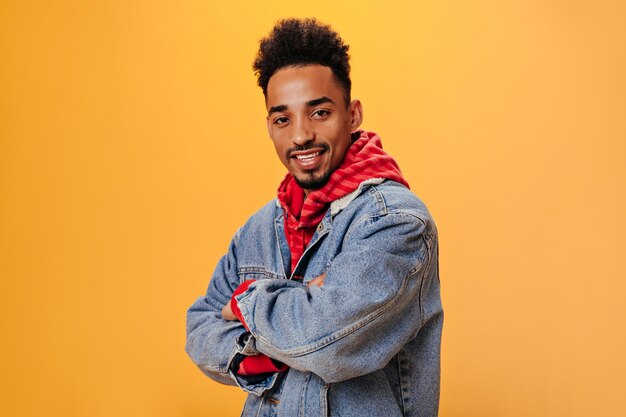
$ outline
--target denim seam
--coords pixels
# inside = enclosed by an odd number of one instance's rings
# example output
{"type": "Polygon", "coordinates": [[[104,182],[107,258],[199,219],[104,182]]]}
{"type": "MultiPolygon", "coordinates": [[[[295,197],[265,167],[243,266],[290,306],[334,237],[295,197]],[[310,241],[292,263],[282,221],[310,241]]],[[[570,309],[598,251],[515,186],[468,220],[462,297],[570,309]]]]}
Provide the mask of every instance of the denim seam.
{"type": "Polygon", "coordinates": [[[382,193],[376,186],[372,185],[368,191],[369,193],[373,195],[376,200],[376,202],[380,208],[378,213],[376,213],[380,216],[388,214],[387,213],[387,207],[383,196],[382,193]]]}
{"type": "Polygon", "coordinates": [[[257,341],[261,340],[255,332],[254,322],[250,318],[250,313],[244,301],[250,296],[255,283],[252,283],[248,289],[235,297],[238,306],[248,328],[253,337],[257,338],[257,341]]]}
{"type": "Polygon", "coordinates": [[[405,358],[406,354],[403,348],[398,354],[398,364],[400,384],[400,392],[402,400],[402,406],[405,413],[411,409],[410,396],[410,385],[407,379],[408,375],[408,369],[404,369],[407,373],[407,374],[403,374],[403,363],[407,359],[405,358]],[[406,391],[403,389],[406,388],[406,391]]]}
{"type": "MultiPolygon", "coordinates": [[[[419,303],[421,320],[420,327],[424,325],[425,317],[424,305],[423,298],[423,291],[424,283],[426,275],[426,271],[424,270],[420,281],[419,292],[419,303]]],[[[425,238],[421,234],[420,238],[424,241],[427,249],[428,260],[430,260],[431,255],[430,254],[430,246],[425,238]]]]}
{"type": "MultiPolygon", "coordinates": [[[[282,212],[281,214],[275,218],[274,227],[275,234],[276,238],[276,241],[278,245],[278,249],[281,262],[281,267],[283,271],[283,273],[285,277],[289,277],[287,274],[287,270],[285,270],[285,265],[286,265],[282,250],[281,244],[282,240],[281,241],[281,236],[279,236],[279,229],[280,225],[278,221],[282,222],[283,216],[282,212]]],[[[284,232],[283,234],[283,240],[284,238],[284,232]]]]}
{"type": "Polygon", "coordinates": [[[306,417],[304,414],[305,408],[306,396],[306,392],[312,374],[309,372],[307,375],[302,387],[300,403],[300,417],[306,417]]]}
{"type": "Polygon", "coordinates": [[[259,274],[265,277],[273,279],[285,278],[280,275],[266,270],[267,269],[260,267],[248,266],[244,266],[237,269],[237,275],[240,276],[249,273],[259,274]]]}
{"type": "Polygon", "coordinates": [[[398,375],[398,379],[400,390],[401,403],[403,415],[405,415],[406,411],[405,401],[403,391],[402,371],[400,363],[400,351],[396,356],[398,375]]]}
{"type": "Polygon", "coordinates": [[[328,391],[329,385],[328,383],[324,383],[320,392],[320,398],[321,410],[322,414],[321,417],[328,417],[328,391]]]}
{"type": "Polygon", "coordinates": [[[264,401],[262,400],[260,401],[259,402],[259,406],[257,407],[257,411],[255,417],[260,417],[262,408],[264,404],[264,401]]]}
{"type": "Polygon", "coordinates": [[[316,246],[331,230],[327,228],[318,234],[314,235],[311,241],[302,254],[295,267],[289,279],[293,279],[294,275],[298,271],[300,266],[302,262],[307,262],[307,256],[310,255],[312,248],[316,246]]]}

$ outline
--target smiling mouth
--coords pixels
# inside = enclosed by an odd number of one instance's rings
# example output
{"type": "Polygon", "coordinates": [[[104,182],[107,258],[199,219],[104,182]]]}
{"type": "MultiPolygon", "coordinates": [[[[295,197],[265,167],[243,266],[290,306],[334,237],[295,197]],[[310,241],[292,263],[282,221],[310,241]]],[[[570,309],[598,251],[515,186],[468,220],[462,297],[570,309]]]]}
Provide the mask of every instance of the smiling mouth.
{"type": "Polygon", "coordinates": [[[313,158],[319,155],[323,151],[318,151],[313,153],[302,155],[296,155],[295,157],[299,160],[304,162],[308,162],[313,160],[313,158]]]}
{"type": "Polygon", "coordinates": [[[307,149],[291,149],[289,153],[289,158],[295,158],[299,160],[304,161],[309,160],[317,156],[326,152],[328,148],[324,146],[312,146],[307,149]]]}
{"type": "Polygon", "coordinates": [[[322,162],[322,155],[324,155],[328,149],[322,146],[319,146],[314,148],[303,150],[297,150],[292,151],[290,156],[298,168],[305,171],[311,171],[319,168],[322,162]]]}

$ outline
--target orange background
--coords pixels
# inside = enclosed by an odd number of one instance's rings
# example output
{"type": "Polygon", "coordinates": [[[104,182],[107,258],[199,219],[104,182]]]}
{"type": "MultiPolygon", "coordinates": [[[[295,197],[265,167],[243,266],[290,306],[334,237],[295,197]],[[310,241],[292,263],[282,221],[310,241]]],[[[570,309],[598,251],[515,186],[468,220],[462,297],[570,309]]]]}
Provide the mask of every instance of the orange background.
{"type": "Polygon", "coordinates": [[[445,313],[440,416],[450,417],[543,416],[614,416],[626,414],[624,399],[625,305],[626,7],[622,1],[525,1],[405,2],[383,1],[250,2],[164,1],[0,1],[0,305],[2,353],[0,416],[171,417],[238,416],[244,396],[236,388],[220,386],[202,375],[184,354],[185,310],[206,288],[213,269],[237,227],[272,196],[284,173],[265,131],[263,98],[250,67],[259,41],[282,16],[314,16],[334,26],[351,46],[354,94],[364,102],[365,128],[379,133],[387,150],[395,156],[415,191],[429,206],[439,226],[442,291],[445,313]]]}

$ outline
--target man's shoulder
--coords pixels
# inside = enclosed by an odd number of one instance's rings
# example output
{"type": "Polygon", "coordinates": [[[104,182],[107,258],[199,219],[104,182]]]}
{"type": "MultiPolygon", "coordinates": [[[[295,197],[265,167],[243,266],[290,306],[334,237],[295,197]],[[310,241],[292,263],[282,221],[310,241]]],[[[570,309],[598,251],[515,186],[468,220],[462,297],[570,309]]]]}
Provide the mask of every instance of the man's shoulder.
{"type": "Polygon", "coordinates": [[[268,202],[251,215],[245,223],[243,224],[242,229],[247,229],[253,227],[267,227],[267,223],[273,223],[277,217],[282,214],[277,209],[279,208],[278,203],[276,197],[268,202]]]}
{"type": "Polygon", "coordinates": [[[277,199],[275,198],[264,205],[251,215],[237,230],[234,236],[233,241],[237,246],[243,242],[250,242],[251,238],[254,241],[266,241],[268,236],[274,229],[273,224],[280,213],[277,213],[277,199]]]}
{"type": "Polygon", "coordinates": [[[380,216],[392,213],[395,214],[404,214],[413,216],[426,223],[430,223],[435,224],[433,218],[425,203],[412,191],[400,183],[390,180],[386,180],[379,183],[367,184],[343,210],[354,211],[373,216],[380,216]]]}

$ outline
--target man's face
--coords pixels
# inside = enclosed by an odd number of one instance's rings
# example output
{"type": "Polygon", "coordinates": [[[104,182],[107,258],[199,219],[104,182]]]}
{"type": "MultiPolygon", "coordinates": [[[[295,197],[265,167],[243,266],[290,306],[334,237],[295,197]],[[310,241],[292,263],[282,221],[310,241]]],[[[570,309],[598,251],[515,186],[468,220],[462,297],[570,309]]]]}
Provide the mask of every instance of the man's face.
{"type": "Polygon", "coordinates": [[[358,128],[362,120],[362,108],[359,100],[354,100],[346,107],[344,91],[336,81],[329,67],[315,64],[301,67],[285,67],[276,72],[270,79],[267,87],[266,104],[268,112],[267,121],[269,135],[273,141],[279,158],[301,187],[307,192],[322,187],[328,180],[333,171],[341,164],[344,155],[351,143],[351,132],[358,128]]]}

